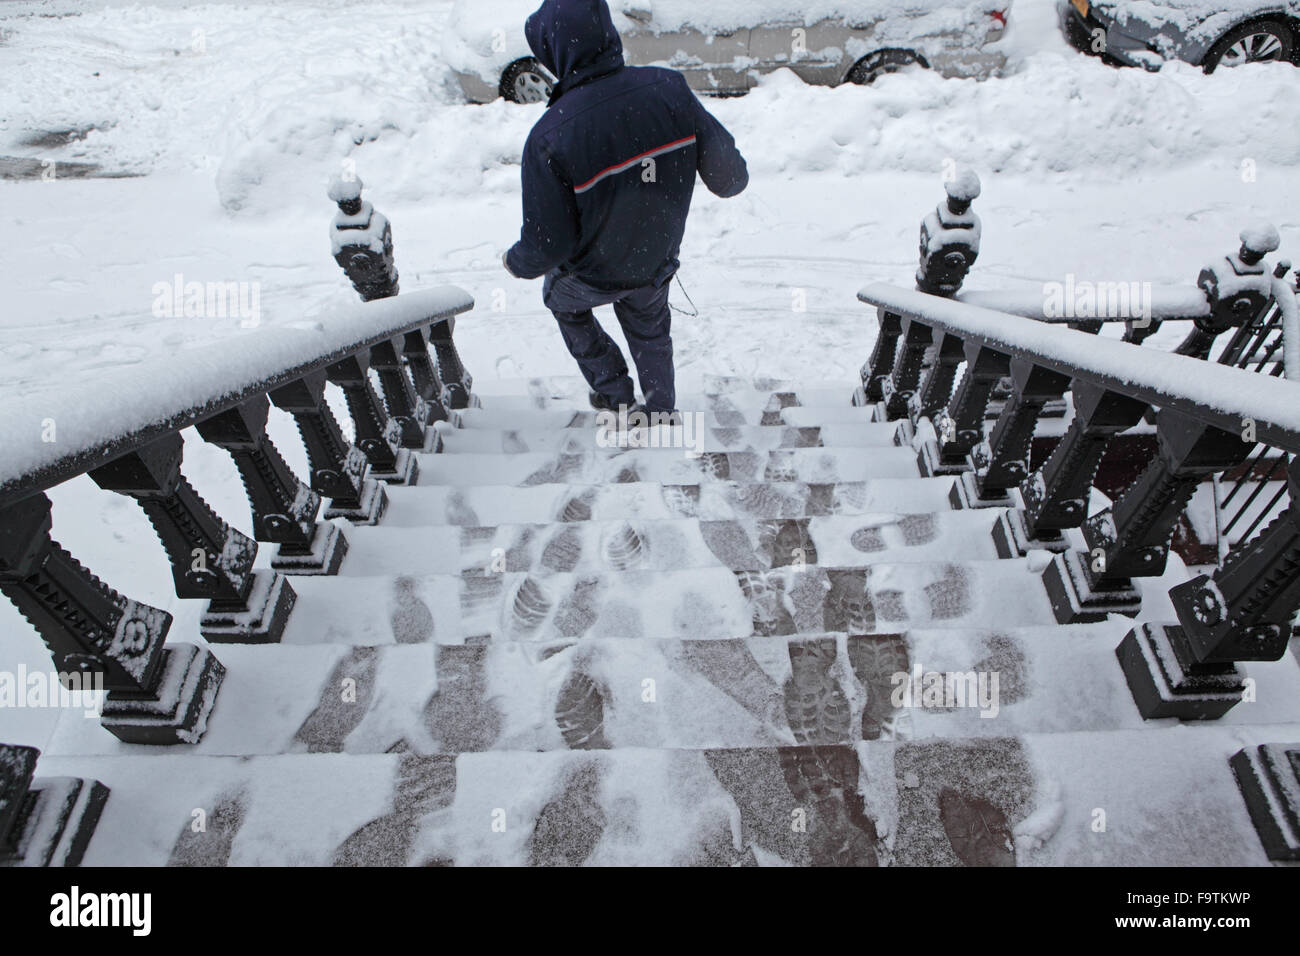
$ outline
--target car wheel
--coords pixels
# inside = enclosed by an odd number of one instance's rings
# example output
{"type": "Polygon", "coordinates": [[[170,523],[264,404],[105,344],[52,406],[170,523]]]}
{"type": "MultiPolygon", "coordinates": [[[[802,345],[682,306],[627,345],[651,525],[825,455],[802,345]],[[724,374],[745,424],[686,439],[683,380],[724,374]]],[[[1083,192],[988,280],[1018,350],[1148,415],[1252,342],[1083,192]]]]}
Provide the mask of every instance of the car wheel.
{"type": "Polygon", "coordinates": [[[500,93],[503,98],[511,102],[523,104],[546,102],[550,97],[553,87],[552,81],[535,58],[523,58],[510,64],[503,73],[500,85],[500,93]]]}
{"type": "Polygon", "coordinates": [[[928,69],[928,63],[916,52],[903,49],[881,49],[860,59],[849,71],[845,81],[858,85],[870,85],[880,76],[916,66],[928,69]]]}
{"type": "Polygon", "coordinates": [[[1266,20],[1239,27],[1228,33],[1215,44],[1206,56],[1203,65],[1205,72],[1211,73],[1220,66],[1233,67],[1248,63],[1290,61],[1296,40],[1289,28],[1283,23],[1266,20]]]}

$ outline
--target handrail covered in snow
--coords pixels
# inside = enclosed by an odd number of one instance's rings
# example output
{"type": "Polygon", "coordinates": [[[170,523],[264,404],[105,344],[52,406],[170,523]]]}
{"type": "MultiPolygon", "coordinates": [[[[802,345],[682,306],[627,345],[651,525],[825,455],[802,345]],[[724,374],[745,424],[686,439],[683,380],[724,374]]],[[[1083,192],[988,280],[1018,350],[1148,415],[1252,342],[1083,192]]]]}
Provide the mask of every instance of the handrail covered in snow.
{"type": "MultiPolygon", "coordinates": [[[[1040,577],[1058,623],[1084,623],[1143,612],[1143,590],[1134,581],[1164,576],[1172,538],[1198,487],[1205,479],[1238,468],[1258,442],[1300,452],[1300,385],[1205,359],[1220,327],[1213,322],[1198,330],[1197,356],[1163,352],[952,300],[961,275],[949,274],[944,296],[879,283],[862,289],[858,298],[875,307],[888,343],[877,342],[854,404],[874,406],[877,419],[906,419],[923,474],[954,478],[949,499],[954,508],[998,508],[992,541],[1002,558],[1048,554],[1040,577]],[[1093,482],[1112,439],[1155,413],[1157,449],[1142,472],[1110,505],[1092,514],[1093,482]],[[1043,407],[1068,395],[1074,411],[1068,428],[1042,466],[1031,468],[1030,449],[1043,407]],[[986,409],[999,382],[1009,392],[994,425],[985,433],[986,409]]],[[[1238,662],[1279,660],[1285,653],[1300,600],[1300,511],[1294,491],[1300,484],[1300,457],[1286,471],[1292,500],[1260,533],[1212,571],[1176,585],[1169,592],[1177,623],[1143,622],[1130,630],[1116,651],[1135,701],[1143,717],[1218,718],[1243,699],[1247,684],[1238,662]]],[[[1257,282],[1218,288],[1210,311],[1252,320],[1260,307],[1257,282]]],[[[929,251],[917,283],[924,288],[943,246],[929,251]]]]}
{"type": "MultiPolygon", "coordinates": [[[[1090,321],[1109,323],[1141,321],[1161,322],[1194,320],[1210,315],[1209,305],[1200,289],[1168,285],[1131,288],[1120,288],[1097,290],[1103,300],[1100,307],[1106,309],[1102,314],[1083,319],[1067,313],[1071,310],[1056,307],[1051,297],[1042,293],[1007,290],[971,290],[958,292],[955,297],[958,301],[1047,323],[1068,324],[1090,321]]],[[[1073,301],[1072,290],[1063,282],[1060,291],[1062,303],[1073,301]]]]}
{"type": "Polygon", "coordinates": [[[1259,441],[1300,453],[1300,397],[1294,383],[1267,376],[1243,374],[1241,370],[1187,356],[1148,349],[1137,349],[1126,343],[1045,323],[1027,322],[1021,317],[886,284],[873,284],[858,292],[861,301],[972,343],[1002,352],[1041,367],[1115,391],[1157,407],[1174,409],[1229,432],[1240,432],[1252,420],[1259,441]]]}
{"type": "Polygon", "coordinates": [[[280,641],[297,599],[289,575],[336,575],[349,547],[339,519],[359,524],[377,524],[386,512],[386,484],[414,484],[419,476],[415,451],[430,445],[429,424],[473,403],[472,384],[453,343],[454,317],[474,307],[465,291],[448,286],[399,296],[387,223],[350,193],[342,200],[358,208],[335,230],[347,230],[334,252],[364,299],[291,324],[259,328],[141,365],[105,372],[87,387],[37,395],[10,403],[0,427],[0,589],[33,625],[49,648],[59,675],[102,675],[102,725],[128,744],[195,743],[203,734],[226,671],[209,649],[166,641],[172,615],[121,595],[96,577],[54,540],[50,487],[84,472],[103,489],[135,498],[155,529],[172,569],[177,597],[207,601],[199,632],[210,642],[267,643],[280,641]],[[228,525],[199,495],[182,472],[184,444],[180,431],[193,425],[203,440],[231,454],[252,507],[252,537],[228,525]],[[271,404],[293,415],[306,450],[311,478],[297,478],[266,432],[271,404]],[[341,388],[354,426],[354,442],[347,439],[325,398],[327,384],[341,388]],[[254,567],[259,541],[276,545],[269,570],[254,567]],[[383,401],[371,383],[377,376],[383,401]]]}
{"type": "Polygon", "coordinates": [[[57,392],[10,400],[0,424],[0,445],[6,452],[0,463],[0,508],[95,468],[157,438],[184,429],[259,394],[265,394],[335,362],[422,327],[427,329],[473,307],[473,298],[459,288],[442,287],[367,303],[345,303],[302,322],[243,331],[230,339],[179,352],[149,362],[99,373],[84,389],[60,388],[57,392]],[[53,428],[56,439],[42,439],[53,428]]]}
{"type": "MultiPolygon", "coordinates": [[[[1130,272],[1127,281],[1107,282],[1078,281],[1071,273],[1061,281],[1045,282],[1037,294],[1016,290],[962,291],[962,285],[981,252],[982,221],[972,208],[982,189],[977,175],[967,170],[945,181],[947,198],[923,218],[920,231],[920,265],[916,275],[916,290],[999,313],[1097,335],[1107,323],[1124,322],[1123,342],[1139,344],[1154,335],[1165,322],[1184,321],[1192,326],[1174,352],[1199,359],[1209,358],[1219,334],[1237,327],[1239,340],[1243,326],[1276,307],[1292,320],[1287,327],[1300,330],[1300,321],[1296,321],[1294,297],[1283,280],[1291,265],[1282,261],[1271,275],[1265,258],[1280,247],[1279,233],[1270,224],[1257,225],[1240,232],[1240,249],[1208,264],[1188,287],[1155,286],[1130,272]]],[[[872,402],[887,401],[890,416],[904,415],[910,391],[904,383],[893,382],[891,395],[885,396],[902,330],[897,312],[885,310],[871,359],[863,366],[861,400],[872,402]]],[[[919,398],[933,412],[934,393],[954,368],[951,354],[941,361],[942,377],[931,382],[930,395],[919,398]]],[[[1006,396],[1005,385],[995,381],[985,410],[996,416],[1006,396]]],[[[1061,400],[1052,400],[1041,413],[1045,417],[1063,417],[1066,409],[1061,400]]],[[[1300,362],[1300,347],[1288,349],[1288,360],[1294,365],[1300,362]]],[[[904,381],[920,373],[920,364],[902,370],[904,381]]]]}
{"type": "MultiPolygon", "coordinates": [[[[1252,473],[1251,450],[1300,453],[1300,381],[1238,368],[1264,345],[1265,361],[1281,346],[1288,372],[1300,365],[1300,321],[1288,261],[1266,262],[1281,244],[1276,228],[1264,224],[1241,231],[1239,250],[1203,267],[1192,290],[1139,290],[1143,314],[1134,314],[1131,282],[1128,309],[1109,309],[1126,288],[1107,289],[1106,313],[1098,319],[1095,285],[1073,301],[1071,283],[1044,286],[1044,298],[1001,292],[961,294],[961,286],[979,254],[982,224],[971,207],[981,188],[973,172],[946,183],[948,198],[922,220],[916,290],[878,283],[860,291],[859,300],[876,307],[880,327],[853,403],[874,408],[876,419],[905,420],[923,475],[953,478],[949,499],[954,508],[998,508],[992,543],[1003,558],[1050,554],[1040,577],[1058,623],[1083,623],[1142,613],[1144,593],[1135,580],[1162,577],[1176,531],[1192,529],[1185,513],[1202,483],[1228,473],[1252,473]],[[1049,407],[1061,414],[1072,407],[1068,428],[1040,465],[1032,454],[1038,427],[1049,407]],[[1173,353],[1140,347],[1175,312],[1192,320],[1192,329],[1173,353]],[[1091,513],[1103,460],[1112,446],[1117,453],[1109,477],[1113,504],[1091,513]],[[1156,445],[1117,437],[1154,420],[1156,445]],[[1127,321],[1123,341],[1098,335],[1107,316],[1127,321]],[[1217,361],[1209,361],[1221,334],[1236,329],[1217,361]],[[1279,338],[1263,342],[1280,325],[1279,338]]],[[[1300,455],[1278,458],[1284,505],[1260,532],[1218,560],[1218,568],[1172,587],[1169,594],[1178,623],[1145,622],[1130,630],[1116,652],[1143,717],[1217,718],[1242,700],[1247,683],[1238,662],[1278,660],[1285,654],[1300,598],[1300,455]]]]}

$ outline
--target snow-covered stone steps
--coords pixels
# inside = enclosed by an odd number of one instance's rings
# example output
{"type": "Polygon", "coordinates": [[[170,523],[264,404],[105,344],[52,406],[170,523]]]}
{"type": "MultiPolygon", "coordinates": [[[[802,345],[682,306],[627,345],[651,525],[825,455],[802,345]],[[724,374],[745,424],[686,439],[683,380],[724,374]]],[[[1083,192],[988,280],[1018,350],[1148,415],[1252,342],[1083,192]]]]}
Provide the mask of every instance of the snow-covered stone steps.
{"type": "Polygon", "coordinates": [[[349,552],[341,573],[345,576],[406,575],[514,572],[668,571],[700,567],[724,567],[739,571],[801,563],[845,568],[891,563],[994,559],[998,557],[991,532],[1000,513],[993,508],[918,515],[874,515],[776,519],[703,520],[697,519],[646,520],[640,519],[468,527],[445,525],[430,527],[360,527],[349,532],[349,552]]]}
{"type": "Polygon", "coordinates": [[[85,855],[84,865],[506,865],[585,864],[1098,865],[1269,865],[1225,758],[1244,746],[1296,738],[1300,724],[1256,728],[1220,726],[951,739],[877,740],[861,744],[700,750],[622,748],[608,751],[552,752],[495,751],[442,756],[311,754],[253,757],[212,757],[176,752],[104,757],[43,755],[40,773],[97,778],[112,791],[85,855]]]}
{"type": "Polygon", "coordinates": [[[799,428],[787,426],[698,427],[690,420],[681,428],[659,427],[621,432],[594,427],[587,429],[565,427],[542,430],[530,430],[521,428],[491,429],[479,426],[459,428],[440,422],[433,450],[445,454],[478,453],[520,454],[525,453],[578,453],[604,450],[620,443],[627,443],[628,447],[673,448],[703,452],[721,452],[823,447],[894,446],[900,430],[897,423],[858,423],[799,428]]]}
{"type": "Polygon", "coordinates": [[[810,427],[815,425],[825,427],[860,424],[874,422],[876,427],[883,427],[887,425],[898,426],[900,422],[875,422],[875,407],[862,407],[846,404],[813,408],[787,407],[780,412],[780,423],[790,427],[810,427]]]}
{"type": "MultiPolygon", "coordinates": [[[[808,427],[825,424],[865,424],[874,422],[874,409],[854,406],[848,403],[812,408],[778,407],[729,407],[716,402],[712,404],[683,404],[680,409],[707,428],[774,427],[789,425],[808,427]]],[[[473,428],[543,430],[595,428],[601,415],[587,407],[557,405],[544,408],[512,408],[498,404],[453,411],[451,422],[456,427],[473,428]]],[[[885,427],[891,423],[877,423],[885,427]]]]}
{"type": "MultiPolygon", "coordinates": [[[[695,381],[678,380],[678,406],[684,409],[689,406],[707,407],[713,403],[724,403],[737,407],[765,407],[777,397],[777,406],[784,404],[828,405],[848,404],[861,382],[849,380],[837,383],[803,384],[785,380],[706,376],[695,381]]],[[[564,405],[588,408],[589,386],[581,376],[556,376],[544,378],[475,379],[474,392],[485,406],[509,406],[513,408],[542,408],[564,405]]]]}
{"type": "MultiPolygon", "coordinates": [[[[481,405],[439,425],[415,486],[391,486],[382,524],[348,527],[349,551],[337,577],[293,577],[298,601],[279,644],[216,646],[228,674],[202,741],[181,751],[124,745],[79,711],[62,711],[41,760],[40,773],[99,779],[113,791],[84,861],[88,864],[824,864],[967,865],[1265,863],[1226,759],[1244,745],[1294,739],[1300,730],[1300,660],[1246,666],[1254,697],[1210,727],[1141,720],[1114,651],[1134,622],[1118,616],[1097,624],[1058,627],[1039,575],[1041,558],[997,560],[991,533],[998,510],[951,510],[952,478],[920,478],[905,424],[873,422],[874,409],[851,406],[852,384],[824,390],[768,380],[708,379],[681,406],[703,412],[700,440],[666,448],[603,448],[582,380],[574,379],[480,383],[481,405]]],[[[1142,582],[1145,620],[1173,620],[1167,588],[1185,569],[1175,560],[1164,580],[1142,582]]],[[[173,636],[192,630],[193,616],[179,615],[173,636]]]]}
{"type": "Polygon", "coordinates": [[[471,486],[486,484],[525,486],[549,483],[603,484],[608,483],[657,482],[672,484],[693,484],[715,480],[830,483],[919,476],[916,452],[909,448],[883,446],[867,448],[797,448],[760,451],[689,453],[680,448],[638,449],[590,449],[573,453],[524,453],[512,455],[473,453],[423,456],[420,460],[419,484],[471,486]]]}
{"type": "Polygon", "coordinates": [[[1044,588],[1022,559],[933,563],[889,563],[849,569],[812,565],[737,572],[719,566],[669,571],[566,573],[488,573],[386,577],[295,578],[300,612],[292,616],[282,638],[285,644],[334,643],[360,645],[614,638],[713,639],[839,631],[873,633],[926,625],[950,628],[1040,626],[1055,622],[1044,588]]]}
{"type": "MultiPolygon", "coordinates": [[[[798,408],[813,411],[823,408],[853,407],[851,403],[852,389],[846,391],[807,393],[753,393],[721,395],[679,395],[676,408],[684,414],[705,413],[720,425],[776,425],[781,423],[781,413],[786,408],[798,408]]],[[[569,398],[551,399],[507,396],[503,397],[480,397],[483,411],[491,411],[497,414],[524,415],[552,412],[591,412],[591,407],[585,396],[579,403],[569,398]]]]}
{"type": "MultiPolygon", "coordinates": [[[[544,751],[609,748],[692,749],[854,744],[865,740],[994,737],[1032,733],[1156,729],[1162,725],[1143,723],[1114,661],[1114,648],[1131,624],[1116,621],[1093,625],[960,631],[925,629],[870,635],[827,634],[706,641],[612,640],[452,645],[222,647],[228,671],[221,700],[195,753],[205,755],[264,755],[306,752],[386,753],[396,749],[425,755],[493,750],[544,751]]],[[[1300,723],[1300,664],[1289,660],[1247,668],[1257,687],[1257,702],[1228,712],[1221,726],[1300,723]]],[[[150,750],[123,744],[77,710],[64,713],[45,751],[52,754],[142,754],[150,750]]]]}
{"type": "Polygon", "coordinates": [[[693,517],[721,520],[747,518],[793,518],[834,515],[893,514],[927,514],[948,510],[953,478],[889,478],[826,484],[725,481],[684,484],[641,483],[611,484],[542,483],[527,487],[481,484],[466,488],[444,485],[388,486],[389,507],[381,527],[485,526],[495,524],[528,524],[633,518],[652,520],[693,517]]]}

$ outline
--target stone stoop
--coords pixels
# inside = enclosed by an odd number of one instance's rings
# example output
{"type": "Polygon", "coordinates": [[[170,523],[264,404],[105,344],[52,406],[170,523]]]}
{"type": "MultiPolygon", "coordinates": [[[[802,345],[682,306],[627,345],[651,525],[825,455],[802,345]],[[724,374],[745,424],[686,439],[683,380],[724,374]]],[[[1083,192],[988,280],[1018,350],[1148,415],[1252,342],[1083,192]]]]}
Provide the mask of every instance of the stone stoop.
{"type": "MultiPolygon", "coordinates": [[[[1261,843],[1255,819],[1294,795],[1250,755],[1300,734],[1300,662],[1251,666],[1256,700],[1203,727],[1141,719],[1114,651],[1134,622],[1119,615],[1091,624],[1059,625],[1041,576],[1046,551],[1001,557],[995,531],[1007,522],[1005,509],[953,508],[959,475],[923,476],[911,427],[850,404],[854,386],[803,388],[789,382],[712,378],[680,403],[690,425],[627,436],[602,432],[580,379],[479,382],[479,404],[438,423],[418,461],[419,483],[387,486],[387,509],[377,524],[345,522],[348,546],[337,575],[293,575],[297,602],[280,643],[222,645],[226,679],[200,743],[166,748],[123,743],[79,712],[62,713],[23,806],[74,804],[81,793],[93,804],[61,849],[49,813],[25,845],[41,847],[27,862],[99,865],[975,865],[1267,865],[1276,847],[1261,843]]],[[[1277,843],[1293,853],[1295,827],[1284,820],[1277,843]]]]}

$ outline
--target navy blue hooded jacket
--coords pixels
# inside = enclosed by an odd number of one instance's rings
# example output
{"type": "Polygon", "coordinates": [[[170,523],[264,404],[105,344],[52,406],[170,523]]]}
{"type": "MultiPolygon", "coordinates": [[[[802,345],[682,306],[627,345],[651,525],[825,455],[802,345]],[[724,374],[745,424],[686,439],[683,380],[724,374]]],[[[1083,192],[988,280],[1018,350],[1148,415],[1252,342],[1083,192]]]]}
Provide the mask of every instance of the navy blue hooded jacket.
{"type": "Polygon", "coordinates": [[[729,132],[703,107],[680,73],[666,69],[624,66],[622,44],[605,0],[547,0],[526,22],[525,33],[534,55],[558,80],[547,111],[529,135],[522,159],[523,225],[520,241],[507,253],[506,265],[517,277],[533,279],[558,268],[605,290],[631,289],[666,280],[675,271],[697,173],[712,192],[725,198],[739,194],[749,182],[746,164],[729,132]]]}

